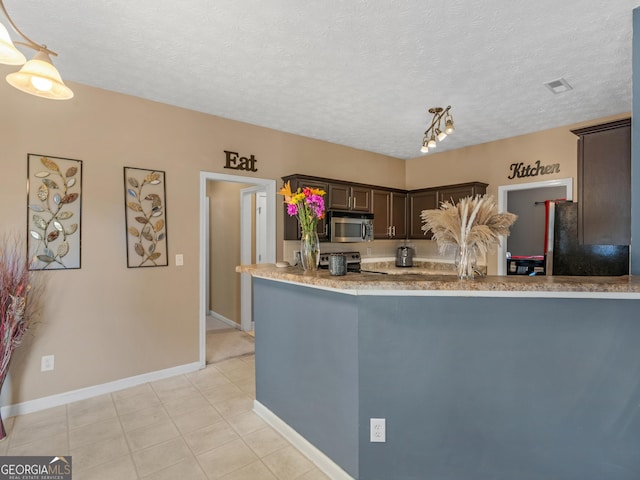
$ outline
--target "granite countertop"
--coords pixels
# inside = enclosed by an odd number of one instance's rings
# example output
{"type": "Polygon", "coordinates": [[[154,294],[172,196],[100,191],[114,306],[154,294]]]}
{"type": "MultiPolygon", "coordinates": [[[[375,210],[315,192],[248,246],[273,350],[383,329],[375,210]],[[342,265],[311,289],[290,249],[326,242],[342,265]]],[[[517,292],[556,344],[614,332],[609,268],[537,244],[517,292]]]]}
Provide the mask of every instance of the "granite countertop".
{"type": "Polygon", "coordinates": [[[392,274],[361,272],[363,273],[349,273],[344,276],[331,276],[327,270],[320,270],[306,273],[299,267],[277,267],[273,264],[239,265],[235,271],[249,273],[255,277],[338,291],[355,295],[452,295],[485,296],[502,296],[602,298],[640,299],[640,276],[601,277],[569,276],[477,276],[472,280],[459,280],[452,271],[438,272],[428,268],[417,268],[410,273],[411,268],[400,268],[392,274]]]}
{"type": "Polygon", "coordinates": [[[418,260],[414,260],[412,267],[397,267],[395,261],[362,261],[361,266],[362,272],[371,272],[384,273],[394,275],[406,274],[445,275],[456,275],[455,265],[451,263],[428,261],[418,260]]]}

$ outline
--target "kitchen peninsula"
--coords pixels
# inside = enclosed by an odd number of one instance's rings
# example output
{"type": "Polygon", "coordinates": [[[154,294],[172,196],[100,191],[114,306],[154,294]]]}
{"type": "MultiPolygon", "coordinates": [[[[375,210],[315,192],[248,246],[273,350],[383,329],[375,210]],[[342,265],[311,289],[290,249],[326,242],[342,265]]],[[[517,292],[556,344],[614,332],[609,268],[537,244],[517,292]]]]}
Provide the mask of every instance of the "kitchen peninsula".
{"type": "Polygon", "coordinates": [[[253,276],[256,338],[256,411],[275,415],[326,455],[347,474],[331,478],[380,479],[566,479],[599,480],[605,478],[627,480],[640,478],[640,411],[640,280],[634,277],[483,277],[464,282],[451,275],[383,275],[364,273],[333,277],[326,271],[307,273],[295,268],[256,265],[237,267],[253,276]],[[370,418],[386,418],[386,443],[370,443],[370,418]]]}

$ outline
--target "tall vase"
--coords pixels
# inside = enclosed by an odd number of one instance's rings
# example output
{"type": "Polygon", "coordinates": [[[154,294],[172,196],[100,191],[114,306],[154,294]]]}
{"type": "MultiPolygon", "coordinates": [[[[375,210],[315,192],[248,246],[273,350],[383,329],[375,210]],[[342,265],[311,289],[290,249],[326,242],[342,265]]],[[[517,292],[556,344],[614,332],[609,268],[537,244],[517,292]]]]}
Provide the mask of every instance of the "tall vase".
{"type": "Polygon", "coordinates": [[[300,252],[303,269],[306,271],[314,271],[318,269],[320,255],[319,240],[318,235],[316,230],[310,231],[304,231],[303,229],[301,236],[301,241],[300,252]]]}
{"type": "Polygon", "coordinates": [[[477,257],[474,246],[464,244],[457,247],[455,262],[458,276],[460,279],[473,280],[477,257]]]}

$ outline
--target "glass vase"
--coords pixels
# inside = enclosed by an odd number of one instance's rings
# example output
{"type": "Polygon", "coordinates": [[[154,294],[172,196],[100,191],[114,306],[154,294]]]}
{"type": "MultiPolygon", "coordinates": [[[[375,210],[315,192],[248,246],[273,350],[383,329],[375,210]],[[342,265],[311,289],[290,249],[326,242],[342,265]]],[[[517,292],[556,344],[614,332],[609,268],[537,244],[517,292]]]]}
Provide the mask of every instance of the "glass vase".
{"type": "Polygon", "coordinates": [[[458,245],[456,252],[455,263],[457,274],[460,279],[473,280],[476,266],[477,256],[474,247],[467,245],[458,245]]]}
{"type": "Polygon", "coordinates": [[[302,231],[301,240],[300,251],[302,266],[305,271],[314,271],[318,269],[320,255],[319,240],[317,231],[313,230],[314,231],[302,231]]]}

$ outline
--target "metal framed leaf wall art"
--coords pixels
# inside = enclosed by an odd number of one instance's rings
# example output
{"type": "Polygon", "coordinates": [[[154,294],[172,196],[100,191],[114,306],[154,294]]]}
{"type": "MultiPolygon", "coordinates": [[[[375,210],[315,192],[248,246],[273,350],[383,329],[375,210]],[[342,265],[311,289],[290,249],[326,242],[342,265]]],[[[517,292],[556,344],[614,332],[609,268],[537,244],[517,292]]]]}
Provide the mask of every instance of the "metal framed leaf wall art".
{"type": "Polygon", "coordinates": [[[168,266],[168,253],[166,215],[165,171],[152,170],[129,167],[124,167],[126,232],[127,246],[127,266],[131,268],[138,267],[168,266]]]}
{"type": "Polygon", "coordinates": [[[78,160],[33,154],[28,154],[27,212],[28,250],[31,260],[30,270],[45,270],[79,269],[81,265],[81,215],[82,193],[82,161],[78,160]]]}

